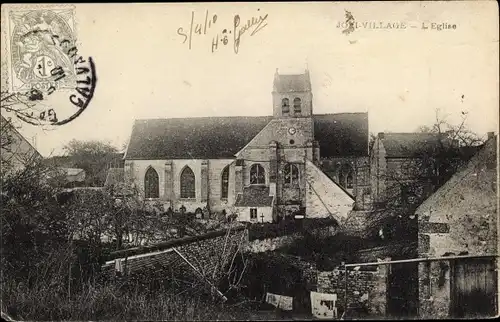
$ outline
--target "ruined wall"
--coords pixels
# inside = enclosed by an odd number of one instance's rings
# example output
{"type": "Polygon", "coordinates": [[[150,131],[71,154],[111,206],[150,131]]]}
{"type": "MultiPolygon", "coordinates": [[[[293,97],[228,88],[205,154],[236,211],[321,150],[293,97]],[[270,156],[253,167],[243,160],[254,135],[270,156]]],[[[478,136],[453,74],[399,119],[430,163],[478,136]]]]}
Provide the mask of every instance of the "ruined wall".
{"type": "MultiPolygon", "coordinates": [[[[371,316],[383,316],[386,311],[387,270],[386,265],[380,265],[375,268],[361,267],[358,270],[348,269],[347,272],[348,277],[347,282],[347,297],[348,307],[358,305],[364,308],[369,312],[371,316]]],[[[323,293],[337,294],[337,306],[340,315],[344,311],[345,305],[345,272],[342,268],[337,268],[332,271],[318,272],[317,279],[317,291],[323,293]]]]}

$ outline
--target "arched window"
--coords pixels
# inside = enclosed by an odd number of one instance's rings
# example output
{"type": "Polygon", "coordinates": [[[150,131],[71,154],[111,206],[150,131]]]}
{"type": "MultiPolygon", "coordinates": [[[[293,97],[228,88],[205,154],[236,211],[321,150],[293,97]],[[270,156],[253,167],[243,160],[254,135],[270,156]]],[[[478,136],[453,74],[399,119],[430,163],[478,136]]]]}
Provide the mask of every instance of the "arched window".
{"type": "Polygon", "coordinates": [[[221,199],[226,199],[228,198],[229,178],[229,166],[226,166],[223,171],[222,173],[221,188],[221,199]]]}
{"type": "Polygon", "coordinates": [[[145,198],[159,198],[159,178],[157,172],[151,167],[149,167],[146,172],[144,179],[145,198]]]}
{"type": "Polygon", "coordinates": [[[195,198],[195,176],[193,172],[190,167],[185,167],[182,172],[180,178],[181,194],[180,198],[195,198]]]}
{"type": "Polygon", "coordinates": [[[299,183],[299,171],[297,166],[293,164],[290,163],[285,166],[284,173],[284,180],[285,184],[289,184],[296,185],[299,183]]]}
{"type": "Polygon", "coordinates": [[[290,111],[289,99],[287,98],[283,98],[282,101],[282,114],[284,115],[288,115],[290,111]]]}
{"type": "Polygon", "coordinates": [[[343,186],[344,188],[349,189],[353,189],[354,181],[354,172],[351,166],[344,164],[341,169],[339,173],[339,184],[343,186]]]}
{"type": "Polygon", "coordinates": [[[263,167],[259,164],[253,164],[250,170],[250,184],[265,184],[265,171],[263,167]]]}
{"type": "Polygon", "coordinates": [[[301,113],[301,99],[299,98],[295,98],[294,101],[294,113],[301,113]]]}

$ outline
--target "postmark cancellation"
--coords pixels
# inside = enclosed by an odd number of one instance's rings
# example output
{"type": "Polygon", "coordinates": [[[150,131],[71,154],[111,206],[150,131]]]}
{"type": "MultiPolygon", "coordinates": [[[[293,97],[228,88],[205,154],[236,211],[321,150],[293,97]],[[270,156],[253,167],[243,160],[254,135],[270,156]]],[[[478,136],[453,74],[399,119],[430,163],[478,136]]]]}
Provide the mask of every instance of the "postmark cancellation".
{"type": "Polygon", "coordinates": [[[3,55],[6,59],[8,84],[2,89],[2,93],[8,91],[10,95],[24,95],[32,102],[36,102],[31,107],[32,111],[23,115],[25,121],[35,120],[54,125],[60,125],[66,123],[75,118],[86,108],[93,95],[96,83],[95,66],[91,57],[84,58],[78,51],[77,44],[77,35],[74,6],[68,5],[46,6],[26,6],[10,6],[2,12],[3,18],[8,22],[3,24],[5,45],[3,55]],[[34,109],[36,104],[39,109],[34,109]]]}

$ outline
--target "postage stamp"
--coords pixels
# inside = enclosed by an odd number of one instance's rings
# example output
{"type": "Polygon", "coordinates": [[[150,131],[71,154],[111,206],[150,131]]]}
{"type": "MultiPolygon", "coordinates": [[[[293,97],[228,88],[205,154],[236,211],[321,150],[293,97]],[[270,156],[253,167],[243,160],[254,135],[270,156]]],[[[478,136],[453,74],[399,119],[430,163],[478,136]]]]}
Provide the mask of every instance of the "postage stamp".
{"type": "Polygon", "coordinates": [[[11,65],[11,82],[13,91],[34,89],[47,90],[52,86],[56,88],[70,88],[76,86],[73,64],[61,46],[57,45],[53,39],[54,34],[68,41],[68,46],[74,47],[75,43],[75,30],[73,26],[74,13],[72,9],[63,10],[33,10],[13,11],[9,12],[9,19],[11,35],[10,53],[11,65]],[[52,70],[60,66],[67,76],[62,78],[54,77],[52,70]]]}
{"type": "Polygon", "coordinates": [[[8,18],[6,37],[7,41],[4,51],[8,60],[8,85],[6,89],[2,89],[2,101],[6,100],[14,106],[21,104],[22,114],[19,107],[10,109],[22,120],[35,125],[60,125],[68,123],[82,113],[92,99],[96,83],[95,65],[91,57],[85,58],[79,55],[76,41],[75,14],[74,7],[68,6],[53,7],[33,6],[11,7],[7,12],[3,12],[8,18]]]}

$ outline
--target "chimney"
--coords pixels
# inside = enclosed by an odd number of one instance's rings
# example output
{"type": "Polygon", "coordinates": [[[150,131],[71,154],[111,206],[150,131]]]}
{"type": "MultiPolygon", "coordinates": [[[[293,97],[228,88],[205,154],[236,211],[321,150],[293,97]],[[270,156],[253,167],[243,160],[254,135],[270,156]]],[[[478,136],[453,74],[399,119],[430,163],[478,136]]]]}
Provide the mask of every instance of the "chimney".
{"type": "Polygon", "coordinates": [[[495,132],[487,132],[487,138],[488,140],[493,139],[495,134],[493,133],[495,132]]]}
{"type": "Polygon", "coordinates": [[[379,140],[380,139],[384,139],[384,132],[379,132],[378,135],[379,140]]]}

